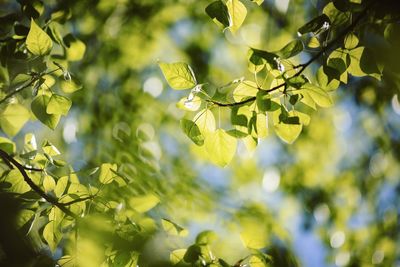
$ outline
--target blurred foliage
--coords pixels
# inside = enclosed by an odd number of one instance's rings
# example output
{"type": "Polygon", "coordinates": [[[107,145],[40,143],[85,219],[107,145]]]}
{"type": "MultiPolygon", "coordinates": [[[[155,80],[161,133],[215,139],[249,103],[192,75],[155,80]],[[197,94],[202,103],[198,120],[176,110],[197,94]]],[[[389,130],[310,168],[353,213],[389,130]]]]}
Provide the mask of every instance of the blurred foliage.
{"type": "Polygon", "coordinates": [[[395,0],[372,1],[328,0],[241,1],[147,0],[29,1],[0,1],[0,158],[0,266],[235,266],[396,266],[400,261],[399,241],[400,141],[400,52],[400,9],[395,0]],[[309,236],[316,239],[317,248],[310,246],[309,236]],[[313,257],[323,259],[318,263],[311,261],[313,257]]]}

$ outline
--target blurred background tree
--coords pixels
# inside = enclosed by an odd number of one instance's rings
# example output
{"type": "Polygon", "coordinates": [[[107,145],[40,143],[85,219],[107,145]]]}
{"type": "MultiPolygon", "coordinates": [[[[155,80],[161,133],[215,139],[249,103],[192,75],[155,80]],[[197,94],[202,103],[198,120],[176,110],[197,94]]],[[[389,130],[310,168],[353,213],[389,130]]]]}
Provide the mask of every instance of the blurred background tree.
{"type": "MultiPolygon", "coordinates": [[[[338,35],[372,1],[274,0],[241,2],[247,9],[246,19],[234,34],[229,30],[221,31],[204,11],[213,1],[98,0],[78,1],[0,1],[1,93],[1,127],[0,148],[26,166],[47,170],[37,172],[27,169],[27,173],[45,193],[57,199],[76,215],[71,216],[27,186],[11,160],[2,156],[0,185],[1,190],[0,265],[9,266],[142,266],[379,266],[400,266],[399,236],[400,146],[400,51],[400,11],[396,1],[382,1],[369,10],[366,17],[352,30],[362,46],[370,50],[379,69],[379,80],[364,73],[361,77],[349,76],[346,85],[339,76],[331,81],[340,88],[331,95],[335,103],[332,107],[312,112],[311,121],[292,145],[285,144],[272,132],[253,149],[239,141],[234,160],[225,168],[215,167],[198,147],[179,129],[179,120],[187,114],[175,104],[188,93],[172,91],[163,77],[157,62],[187,62],[193,69],[198,81],[214,85],[222,85],[248,75],[248,47],[277,51],[297,37],[298,28],[329,9],[332,13],[330,29],[306,41],[324,43],[338,35]],[[56,127],[50,127],[48,103],[44,115],[35,109],[32,99],[57,93],[72,100],[72,106],[56,127]],[[27,40],[33,28],[31,18],[52,40],[51,53],[36,53],[27,40]],[[9,94],[23,87],[22,91],[8,98],[9,94]]],[[[320,66],[325,65],[331,51],[326,51],[305,70],[304,74],[314,81],[320,66]]],[[[316,51],[312,44],[305,43],[303,52],[294,59],[295,63],[307,62],[316,51]]],[[[216,118],[223,128],[230,122],[223,109],[216,118]]],[[[60,103],[55,109],[65,108],[60,103]]]]}

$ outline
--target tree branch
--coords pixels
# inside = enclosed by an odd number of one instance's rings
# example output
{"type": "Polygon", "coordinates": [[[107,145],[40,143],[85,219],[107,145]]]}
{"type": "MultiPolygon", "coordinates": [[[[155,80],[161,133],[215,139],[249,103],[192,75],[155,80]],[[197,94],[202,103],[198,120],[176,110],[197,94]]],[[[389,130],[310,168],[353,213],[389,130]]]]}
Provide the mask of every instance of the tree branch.
{"type": "MultiPolygon", "coordinates": [[[[295,69],[300,68],[292,77],[296,77],[302,74],[306,68],[310,65],[340,41],[344,39],[347,34],[352,31],[361,20],[363,18],[364,18],[368,11],[375,2],[376,1],[371,1],[367,6],[353,22],[347,27],[333,40],[316,54],[310,58],[307,62],[298,65],[294,67],[295,69]]],[[[206,101],[221,107],[227,107],[238,106],[253,102],[256,100],[256,97],[252,97],[245,100],[239,102],[229,103],[223,103],[209,99],[206,101]]],[[[269,93],[277,90],[283,87],[287,86],[287,82],[286,82],[279,85],[264,91],[269,93]]]]}
{"type": "Polygon", "coordinates": [[[6,164],[12,168],[13,166],[11,165],[14,165],[19,171],[22,175],[24,179],[25,182],[29,185],[32,190],[36,192],[36,193],[54,206],[58,208],[62,211],[67,215],[73,218],[77,219],[79,217],[78,216],[67,208],[55,198],[51,196],[46,194],[40,187],[36,185],[28,175],[25,170],[26,167],[25,167],[16,160],[6,152],[4,150],[0,149],[0,156],[6,164]]]}
{"type": "Polygon", "coordinates": [[[24,85],[22,85],[13,91],[8,94],[1,100],[0,101],[0,105],[6,101],[6,100],[10,98],[14,95],[33,85],[34,83],[35,81],[36,83],[37,78],[31,78],[30,82],[24,85]]]}
{"type": "Polygon", "coordinates": [[[46,72],[45,72],[38,74],[32,75],[32,77],[29,83],[22,85],[13,91],[8,94],[2,99],[0,101],[0,105],[10,98],[14,95],[33,85],[33,84],[45,75],[51,74],[57,71],[62,69],[62,67],[57,65],[58,67],[59,68],[46,72]]]}

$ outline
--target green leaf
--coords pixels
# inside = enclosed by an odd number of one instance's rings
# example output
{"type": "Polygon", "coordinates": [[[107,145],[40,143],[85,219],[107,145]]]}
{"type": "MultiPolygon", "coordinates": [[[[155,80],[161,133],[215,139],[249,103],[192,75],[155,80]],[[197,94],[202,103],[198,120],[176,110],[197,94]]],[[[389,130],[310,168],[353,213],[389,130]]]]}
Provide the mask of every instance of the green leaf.
{"type": "Polygon", "coordinates": [[[260,111],[264,112],[268,111],[269,112],[278,110],[281,106],[279,103],[274,100],[272,100],[270,94],[267,92],[261,90],[257,93],[256,100],[257,106],[260,111]]]}
{"type": "Polygon", "coordinates": [[[300,124],[300,120],[299,119],[293,111],[288,112],[284,110],[282,109],[273,113],[273,115],[274,129],[279,138],[280,138],[285,142],[290,144],[294,142],[298,137],[300,134],[302,130],[302,124],[300,124]]]}
{"type": "Polygon", "coordinates": [[[62,237],[62,235],[57,227],[55,222],[53,221],[51,221],[44,227],[43,232],[43,237],[51,250],[54,253],[57,248],[58,244],[60,241],[62,237]]]}
{"type": "Polygon", "coordinates": [[[366,76],[367,75],[380,79],[381,72],[378,67],[374,55],[369,50],[364,47],[359,47],[352,50],[350,50],[349,54],[351,61],[348,71],[351,75],[358,77],[366,76]]]}
{"type": "Polygon", "coordinates": [[[258,113],[256,116],[256,129],[257,137],[260,138],[264,138],[268,136],[268,128],[267,117],[265,113],[258,113]]]}
{"type": "Polygon", "coordinates": [[[72,79],[68,80],[61,80],[60,85],[61,88],[63,92],[69,94],[69,93],[73,93],[83,88],[82,84],[80,82],[74,75],[70,75],[72,79]]]}
{"type": "Polygon", "coordinates": [[[308,84],[303,85],[301,89],[301,94],[308,94],[313,100],[316,104],[322,107],[330,107],[334,104],[333,103],[328,93],[319,87],[308,83],[308,84]]]}
{"type": "Polygon", "coordinates": [[[55,194],[58,198],[62,196],[66,189],[69,181],[68,176],[64,176],[58,179],[54,192],[55,194]]]}
{"type": "Polygon", "coordinates": [[[116,164],[104,163],[100,166],[99,179],[99,181],[103,184],[108,184],[112,182],[117,175],[112,171],[117,171],[117,166],[116,164]]]}
{"type": "Polygon", "coordinates": [[[210,244],[217,239],[217,236],[215,232],[213,231],[207,230],[198,234],[196,238],[196,244],[201,245],[206,245],[210,244]]]}
{"type": "Polygon", "coordinates": [[[255,82],[249,81],[242,81],[233,91],[233,98],[235,102],[239,102],[252,97],[256,96],[257,92],[258,92],[257,85],[255,82]]]}
{"type": "Polygon", "coordinates": [[[174,63],[168,63],[158,62],[163,74],[171,88],[178,90],[183,90],[193,88],[197,83],[196,79],[193,72],[191,68],[188,64],[180,62],[174,63]]]}
{"type": "Polygon", "coordinates": [[[193,245],[189,246],[184,256],[184,261],[185,261],[189,263],[194,263],[198,260],[201,255],[201,250],[200,246],[196,245],[193,245]]]}
{"type": "Polygon", "coordinates": [[[215,132],[211,133],[206,137],[205,142],[205,147],[208,154],[209,159],[214,163],[221,167],[223,167],[230,163],[236,151],[237,139],[233,137],[221,129],[217,129],[215,132]]]}
{"type": "Polygon", "coordinates": [[[344,47],[347,49],[352,49],[356,48],[359,42],[359,40],[357,36],[353,33],[348,33],[350,34],[347,34],[344,40],[344,47]]]}
{"type": "Polygon", "coordinates": [[[340,85],[340,81],[336,79],[330,79],[324,71],[324,69],[322,65],[318,70],[316,76],[319,86],[320,86],[326,91],[332,91],[337,89],[340,85]]]}
{"type": "Polygon", "coordinates": [[[32,17],[31,19],[31,24],[29,32],[26,39],[26,45],[29,51],[33,54],[39,56],[41,56],[49,54],[52,48],[53,44],[51,39],[46,32],[45,32],[37,25],[33,19],[32,17]]]}
{"type": "Polygon", "coordinates": [[[19,104],[9,104],[4,110],[1,114],[0,119],[0,124],[3,131],[10,137],[16,135],[30,118],[30,114],[28,110],[23,106],[19,104]]]}
{"type": "Polygon", "coordinates": [[[6,153],[11,154],[15,153],[16,147],[15,143],[8,139],[9,138],[1,137],[0,135],[0,149],[4,150],[6,153]]]}
{"type": "Polygon", "coordinates": [[[261,258],[257,256],[254,255],[250,257],[248,261],[249,265],[249,267],[266,267],[268,266],[266,262],[261,258]]]}
{"type": "Polygon", "coordinates": [[[223,29],[224,29],[230,26],[230,17],[227,6],[226,7],[225,3],[220,0],[219,0],[210,4],[206,7],[205,11],[210,18],[219,26],[223,29]]]}
{"type": "Polygon", "coordinates": [[[12,169],[7,175],[4,181],[5,182],[10,184],[12,186],[6,189],[8,191],[21,194],[25,193],[31,190],[30,186],[25,182],[23,177],[19,171],[15,169],[12,169]]]}
{"type": "Polygon", "coordinates": [[[162,228],[163,226],[164,231],[171,235],[181,236],[183,237],[188,235],[188,231],[184,228],[173,222],[167,219],[162,219],[161,222],[162,228]]]}
{"type": "Polygon", "coordinates": [[[298,29],[298,33],[303,34],[311,32],[316,32],[321,29],[325,22],[330,23],[331,25],[330,20],[327,15],[323,14],[313,19],[298,29]]]}
{"type": "Polygon", "coordinates": [[[84,43],[78,39],[71,34],[66,35],[63,40],[66,47],[66,57],[68,61],[78,61],[82,59],[85,53],[86,49],[86,47],[84,43]]]}
{"type": "Polygon", "coordinates": [[[158,197],[156,195],[152,194],[148,194],[146,195],[138,196],[130,198],[129,201],[130,206],[137,211],[137,212],[142,213],[146,212],[155,207],[160,201],[158,197]]]}
{"type": "Polygon", "coordinates": [[[16,224],[18,228],[20,228],[22,227],[34,217],[35,213],[34,211],[27,209],[22,209],[18,214],[16,224]]]}
{"type": "Polygon", "coordinates": [[[59,121],[61,116],[56,114],[49,114],[46,112],[50,99],[50,97],[46,95],[39,95],[32,101],[31,105],[31,109],[36,118],[40,120],[40,121],[51,129],[55,129],[59,121]]]}
{"type": "Polygon", "coordinates": [[[46,139],[43,143],[42,148],[45,153],[50,156],[54,156],[59,155],[61,154],[59,150],[51,143],[47,140],[46,139]]]}
{"type": "Polygon", "coordinates": [[[304,48],[302,41],[298,39],[294,40],[289,43],[278,52],[277,53],[281,58],[285,59],[290,58],[302,52],[304,48]]]}
{"type": "Polygon", "coordinates": [[[180,122],[180,126],[181,128],[184,132],[196,145],[200,146],[204,144],[204,138],[199,129],[199,128],[193,121],[185,119],[182,119],[180,122]]]}
{"type": "Polygon", "coordinates": [[[227,8],[230,15],[230,25],[229,29],[230,29],[232,33],[235,33],[240,27],[243,23],[245,19],[247,14],[247,10],[243,3],[242,4],[240,0],[228,0],[226,3],[227,8]]]}
{"type": "Polygon", "coordinates": [[[197,113],[193,120],[194,122],[198,127],[202,135],[205,137],[210,133],[214,132],[216,128],[216,123],[215,118],[212,112],[208,109],[203,109],[197,113]]]}
{"type": "Polygon", "coordinates": [[[186,253],[187,249],[179,249],[172,251],[170,254],[170,259],[171,263],[175,265],[182,261],[186,253]]]}
{"type": "Polygon", "coordinates": [[[185,97],[181,98],[179,102],[176,105],[178,108],[183,110],[190,111],[196,111],[200,108],[201,104],[201,98],[197,96],[196,96],[190,101],[189,102],[187,97],[185,97]]]}
{"type": "Polygon", "coordinates": [[[60,95],[54,94],[53,93],[46,108],[46,113],[49,114],[63,115],[67,115],[72,104],[72,101],[68,98],[60,95]]]}
{"type": "Polygon", "coordinates": [[[265,0],[251,0],[251,2],[253,2],[260,6],[264,1],[265,0]]]}
{"type": "Polygon", "coordinates": [[[54,190],[56,186],[56,184],[53,178],[49,175],[45,175],[43,181],[43,186],[46,193],[48,193],[50,191],[54,190]]]}

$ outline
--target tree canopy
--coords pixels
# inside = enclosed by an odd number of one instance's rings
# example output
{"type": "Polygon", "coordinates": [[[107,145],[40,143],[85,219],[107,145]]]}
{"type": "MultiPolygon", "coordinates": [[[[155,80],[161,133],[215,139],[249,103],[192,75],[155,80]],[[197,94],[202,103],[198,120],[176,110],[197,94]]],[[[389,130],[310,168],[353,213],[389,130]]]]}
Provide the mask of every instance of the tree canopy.
{"type": "Polygon", "coordinates": [[[0,2],[0,266],[280,266],[395,266],[399,264],[400,118],[400,7],[396,0],[218,0],[214,1],[174,0],[136,0],[38,1],[19,0],[0,2]]]}

